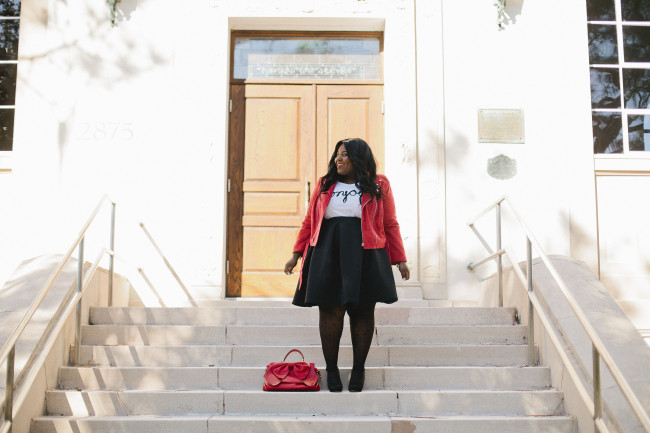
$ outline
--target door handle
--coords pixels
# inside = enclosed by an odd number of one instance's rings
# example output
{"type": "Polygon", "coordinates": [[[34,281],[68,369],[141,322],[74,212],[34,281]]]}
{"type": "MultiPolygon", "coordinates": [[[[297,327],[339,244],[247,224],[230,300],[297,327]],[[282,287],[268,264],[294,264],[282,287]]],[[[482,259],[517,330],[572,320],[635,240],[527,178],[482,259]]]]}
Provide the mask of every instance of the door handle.
{"type": "Polygon", "coordinates": [[[310,182],[308,178],[306,176],[305,181],[305,211],[307,211],[309,206],[310,198],[310,182]]]}

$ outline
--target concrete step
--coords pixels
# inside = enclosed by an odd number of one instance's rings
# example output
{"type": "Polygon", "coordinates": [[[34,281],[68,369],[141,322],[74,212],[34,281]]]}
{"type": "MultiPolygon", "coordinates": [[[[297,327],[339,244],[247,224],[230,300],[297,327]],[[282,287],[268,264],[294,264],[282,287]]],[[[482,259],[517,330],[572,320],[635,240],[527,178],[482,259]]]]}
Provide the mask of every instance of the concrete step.
{"type": "MultiPolygon", "coordinates": [[[[199,301],[198,308],[230,308],[234,306],[239,307],[290,307],[299,308],[292,305],[292,298],[230,298],[219,300],[199,301]]],[[[473,302],[461,303],[457,306],[453,301],[446,300],[407,299],[399,299],[396,303],[388,304],[378,303],[376,308],[413,307],[457,307],[461,308],[468,307],[478,307],[478,302],[473,302]]],[[[179,305],[179,307],[195,307],[188,302],[186,305],[179,305]]]]}
{"type": "MultiPolygon", "coordinates": [[[[321,343],[318,326],[289,326],[261,325],[257,326],[239,325],[217,326],[163,325],[87,325],[82,327],[82,344],[87,345],[207,345],[230,344],[239,345],[243,344],[276,345],[291,342],[297,345],[312,345],[321,343]]],[[[521,325],[495,326],[460,326],[395,325],[377,327],[374,344],[385,345],[410,344],[415,345],[450,344],[521,344],[526,342],[526,327],[521,325]]],[[[341,344],[351,344],[349,329],[344,329],[341,344]]]]}
{"type": "MultiPolygon", "coordinates": [[[[265,366],[272,361],[281,361],[289,350],[297,347],[303,352],[305,359],[320,366],[325,364],[320,345],[279,346],[234,346],[230,345],[156,346],[81,346],[80,365],[133,367],[138,366],[181,367],[188,366],[265,366]]],[[[429,346],[409,345],[387,346],[371,346],[366,365],[372,366],[528,366],[528,347],[524,345],[496,345],[468,344],[466,345],[443,345],[429,346]]],[[[348,344],[340,346],[339,365],[344,368],[352,365],[352,347],[348,344]]]]}
{"type": "Polygon", "coordinates": [[[564,414],[562,393],[553,390],[529,391],[399,390],[369,390],[359,393],[332,393],[328,391],[300,393],[266,392],[259,390],[231,390],[155,391],[79,391],[55,390],[46,392],[47,413],[51,415],[78,416],[150,415],[159,416],[210,414],[243,415],[247,414],[286,415],[387,415],[430,416],[471,415],[548,416],[564,414]]]}
{"type": "Polygon", "coordinates": [[[156,325],[83,325],[82,330],[82,345],[209,345],[228,344],[226,326],[194,326],[186,325],[178,326],[156,325]]]}
{"type": "MultiPolygon", "coordinates": [[[[226,390],[247,389],[261,389],[265,367],[76,367],[60,367],[58,379],[59,389],[108,390],[197,390],[222,389],[226,390]]],[[[431,389],[532,390],[547,389],[550,385],[550,372],[548,368],[541,367],[370,367],[366,368],[365,389],[431,389]]],[[[350,373],[350,368],[341,368],[343,382],[347,383],[350,373]]],[[[321,367],[322,383],[326,384],[327,372],[321,367]]]]}
{"type": "Polygon", "coordinates": [[[397,291],[398,299],[403,300],[422,300],[422,289],[418,286],[398,286],[396,287],[397,291]]]}
{"type": "MultiPolygon", "coordinates": [[[[242,307],[234,305],[227,308],[155,308],[95,307],[90,309],[90,320],[93,325],[117,324],[122,325],[191,325],[195,326],[216,325],[253,325],[257,324],[272,325],[318,325],[318,308],[300,308],[293,306],[242,307]]],[[[376,309],[376,325],[511,325],[515,323],[515,308],[446,308],[390,306],[376,309]]]]}
{"type": "Polygon", "coordinates": [[[64,432],[87,433],[138,433],[145,432],[168,433],[265,433],[291,432],[314,433],[350,432],[361,433],[466,433],[470,432],[493,433],[519,433],[523,432],[572,433],[576,432],[576,424],[573,418],[566,416],[545,417],[477,416],[468,417],[462,416],[438,417],[434,418],[385,416],[247,416],[208,415],[206,416],[160,417],[139,416],[117,417],[39,417],[34,419],[32,425],[32,433],[60,433],[64,432]]]}
{"type": "Polygon", "coordinates": [[[378,345],[420,345],[453,344],[525,344],[527,327],[520,325],[492,326],[465,326],[461,325],[447,326],[404,325],[406,326],[381,326],[376,329],[378,345]]]}
{"type": "MultiPolygon", "coordinates": [[[[82,328],[81,363],[88,367],[64,367],[59,370],[59,389],[46,393],[47,411],[54,416],[34,418],[31,433],[181,432],[185,433],[246,432],[349,432],[362,433],[459,432],[516,433],[527,431],[542,431],[552,433],[575,433],[576,421],[564,415],[563,394],[550,389],[550,370],[545,367],[527,367],[526,327],[516,325],[515,309],[430,307],[425,301],[411,300],[377,307],[377,328],[366,366],[366,385],[362,393],[329,393],[326,388],[326,374],[318,330],[318,310],[293,307],[287,300],[255,300],[217,301],[219,308],[94,308],[91,312],[92,325],[82,328]],[[293,347],[302,350],[307,361],[314,362],[321,370],[321,393],[271,393],[261,391],[264,369],[269,361],[281,361],[293,347]]],[[[344,330],[339,360],[346,390],[353,358],[348,329],[344,330]]]]}

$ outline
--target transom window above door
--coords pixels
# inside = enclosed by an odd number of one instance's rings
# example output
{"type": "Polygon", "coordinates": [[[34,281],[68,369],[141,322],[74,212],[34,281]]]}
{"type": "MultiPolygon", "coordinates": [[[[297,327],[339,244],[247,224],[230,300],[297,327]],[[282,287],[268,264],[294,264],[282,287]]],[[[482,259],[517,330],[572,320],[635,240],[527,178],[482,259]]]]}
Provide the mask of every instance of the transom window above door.
{"type": "Polygon", "coordinates": [[[232,77],[233,81],[291,81],[361,81],[379,83],[381,79],[381,63],[382,39],[380,33],[362,33],[350,32],[312,35],[308,33],[290,33],[276,34],[256,32],[240,33],[236,31],[233,35],[233,54],[232,77]]]}

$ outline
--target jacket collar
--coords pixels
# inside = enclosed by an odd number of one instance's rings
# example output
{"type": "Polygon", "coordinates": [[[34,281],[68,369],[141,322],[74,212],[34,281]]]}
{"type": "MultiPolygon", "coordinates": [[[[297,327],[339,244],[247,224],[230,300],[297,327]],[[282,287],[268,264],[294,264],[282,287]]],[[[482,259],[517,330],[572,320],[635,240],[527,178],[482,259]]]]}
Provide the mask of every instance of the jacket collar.
{"type": "Polygon", "coordinates": [[[363,192],[362,197],[361,205],[363,209],[363,205],[364,206],[371,201],[372,201],[372,197],[368,193],[364,193],[363,192]]]}
{"type": "Polygon", "coordinates": [[[336,182],[334,184],[330,186],[327,192],[322,199],[323,200],[319,200],[320,202],[320,207],[323,212],[327,207],[330,201],[333,194],[333,192],[336,186],[336,182]]]}

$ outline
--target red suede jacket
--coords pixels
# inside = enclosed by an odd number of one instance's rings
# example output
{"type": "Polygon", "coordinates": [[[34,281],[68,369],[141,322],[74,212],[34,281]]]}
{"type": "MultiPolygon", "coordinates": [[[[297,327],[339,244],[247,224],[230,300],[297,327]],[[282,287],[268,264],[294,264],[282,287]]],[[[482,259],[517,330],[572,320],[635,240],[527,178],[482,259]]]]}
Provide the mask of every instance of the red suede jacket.
{"type": "MultiPolygon", "coordinates": [[[[362,210],[361,222],[363,245],[363,249],[376,249],[386,247],[391,264],[405,262],[406,258],[398,223],[396,217],[395,205],[389,181],[384,175],[377,175],[376,182],[382,189],[382,197],[379,201],[375,200],[367,193],[363,193],[361,202],[362,210]]],[[[331,186],[326,194],[320,194],[320,178],[317,184],[319,189],[312,194],[307,212],[297,237],[293,252],[300,252],[305,256],[309,245],[313,246],[317,244],[322,221],[327,207],[332,196],[335,184],[331,186]]]]}

